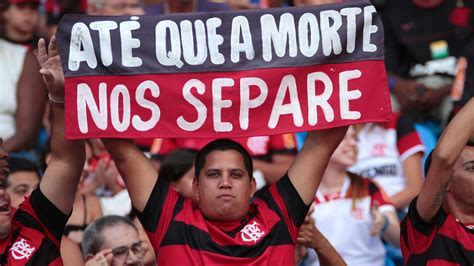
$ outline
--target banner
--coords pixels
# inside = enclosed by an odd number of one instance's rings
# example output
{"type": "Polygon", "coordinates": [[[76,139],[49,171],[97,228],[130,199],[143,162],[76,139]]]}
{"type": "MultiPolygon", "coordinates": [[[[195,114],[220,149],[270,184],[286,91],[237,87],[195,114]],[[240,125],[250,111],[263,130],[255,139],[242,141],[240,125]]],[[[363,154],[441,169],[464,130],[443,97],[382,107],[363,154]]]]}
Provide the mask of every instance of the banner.
{"type": "Polygon", "coordinates": [[[237,137],[275,134],[326,128],[365,122],[385,121],[391,110],[384,63],[383,30],[379,16],[368,0],[331,5],[246,11],[122,17],[67,15],[61,20],[57,36],[66,85],[66,133],[69,138],[109,137],[136,138],[160,137],[169,138],[185,137],[200,138],[237,137]]]}

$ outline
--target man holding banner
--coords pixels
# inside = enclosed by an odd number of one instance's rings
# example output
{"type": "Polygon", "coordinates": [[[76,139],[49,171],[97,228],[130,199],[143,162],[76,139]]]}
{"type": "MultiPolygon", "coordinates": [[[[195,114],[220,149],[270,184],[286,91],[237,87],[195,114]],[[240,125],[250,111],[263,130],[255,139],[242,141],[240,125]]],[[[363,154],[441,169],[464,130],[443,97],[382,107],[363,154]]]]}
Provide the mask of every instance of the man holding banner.
{"type": "Polygon", "coordinates": [[[125,182],[134,206],[140,213],[139,217],[157,253],[159,265],[204,265],[209,264],[294,265],[294,248],[299,227],[303,222],[331,155],[345,134],[348,125],[355,123],[385,121],[391,112],[384,68],[382,28],[374,7],[366,0],[355,4],[346,3],[323,7],[293,8],[246,12],[187,14],[182,16],[138,17],[94,17],[64,16],[58,34],[59,48],[65,74],[67,121],[67,135],[72,138],[88,138],[101,137],[125,182]],[[179,195],[159,178],[152,164],[137,148],[132,140],[122,139],[139,137],[224,138],[277,134],[303,130],[311,131],[305,145],[285,175],[276,183],[265,188],[256,195],[252,163],[249,155],[241,145],[226,138],[213,141],[201,150],[197,158],[193,188],[198,199],[194,202],[179,195]]]}
{"type": "Polygon", "coordinates": [[[0,265],[62,265],[60,254],[60,242],[64,228],[71,213],[75,194],[83,169],[85,158],[84,140],[66,140],[64,133],[64,95],[60,63],[55,46],[55,41],[51,41],[50,48],[51,53],[47,54],[44,40],[39,41],[38,57],[41,67],[40,71],[47,87],[52,116],[51,159],[43,175],[39,186],[20,205],[15,212],[10,208],[10,197],[6,189],[6,180],[9,170],[7,160],[8,156],[3,147],[3,142],[0,137],[0,265]]]}

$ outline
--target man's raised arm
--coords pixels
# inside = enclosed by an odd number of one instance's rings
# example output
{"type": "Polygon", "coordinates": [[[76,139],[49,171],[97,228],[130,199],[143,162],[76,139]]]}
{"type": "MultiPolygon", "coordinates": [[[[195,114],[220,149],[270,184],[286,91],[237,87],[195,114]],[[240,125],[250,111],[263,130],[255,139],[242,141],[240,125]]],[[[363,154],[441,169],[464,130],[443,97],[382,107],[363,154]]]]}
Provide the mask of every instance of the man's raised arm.
{"type": "Polygon", "coordinates": [[[103,142],[108,151],[111,155],[121,176],[123,177],[133,205],[138,211],[142,212],[146,205],[157,180],[158,174],[148,158],[138,149],[133,140],[125,139],[102,139],[103,142]]]}
{"type": "Polygon", "coordinates": [[[432,154],[431,164],[424,183],[418,198],[416,207],[419,214],[422,219],[427,222],[431,220],[439,210],[442,205],[447,189],[453,173],[453,168],[455,163],[469,140],[473,140],[474,130],[474,99],[472,99],[462,108],[445,129],[437,145],[432,154]]]}
{"type": "Polygon", "coordinates": [[[344,137],[348,128],[347,126],[335,128],[315,131],[310,132],[306,141],[302,149],[291,166],[288,172],[289,177],[293,185],[296,189],[305,204],[309,205],[313,201],[314,197],[330,158],[332,154],[344,137]]]}
{"type": "Polygon", "coordinates": [[[67,215],[71,213],[75,194],[82,173],[85,160],[85,152],[84,141],[80,140],[66,140],[64,126],[64,79],[61,65],[56,45],[56,41],[54,36],[50,42],[47,52],[44,39],[40,40],[38,46],[38,60],[41,66],[40,72],[48,90],[51,109],[53,119],[52,124],[51,149],[51,159],[43,176],[40,185],[40,189],[44,196],[62,212],[67,215]]]}

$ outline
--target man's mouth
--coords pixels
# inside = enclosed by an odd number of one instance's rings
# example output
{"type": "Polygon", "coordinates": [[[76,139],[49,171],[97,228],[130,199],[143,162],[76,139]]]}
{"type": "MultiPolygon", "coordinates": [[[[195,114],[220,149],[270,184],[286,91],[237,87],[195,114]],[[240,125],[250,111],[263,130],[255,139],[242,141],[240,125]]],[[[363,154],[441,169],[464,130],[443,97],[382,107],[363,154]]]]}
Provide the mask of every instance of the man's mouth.
{"type": "Polygon", "coordinates": [[[10,203],[6,200],[4,198],[0,198],[0,212],[6,212],[10,213],[10,203]]]}
{"type": "Polygon", "coordinates": [[[226,199],[230,199],[234,198],[234,196],[230,194],[223,194],[221,195],[217,198],[226,199]]]}

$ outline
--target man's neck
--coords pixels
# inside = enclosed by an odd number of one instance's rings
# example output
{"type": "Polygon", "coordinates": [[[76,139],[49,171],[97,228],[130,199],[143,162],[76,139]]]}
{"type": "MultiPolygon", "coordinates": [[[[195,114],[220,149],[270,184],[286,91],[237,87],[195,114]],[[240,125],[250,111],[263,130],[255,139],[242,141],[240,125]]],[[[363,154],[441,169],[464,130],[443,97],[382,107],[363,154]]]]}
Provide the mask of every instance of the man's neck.
{"type": "Polygon", "coordinates": [[[474,224],[474,206],[471,202],[471,204],[464,204],[466,203],[456,201],[452,198],[448,196],[447,196],[445,200],[445,202],[444,207],[446,211],[450,213],[459,221],[464,224],[474,224]]]}

